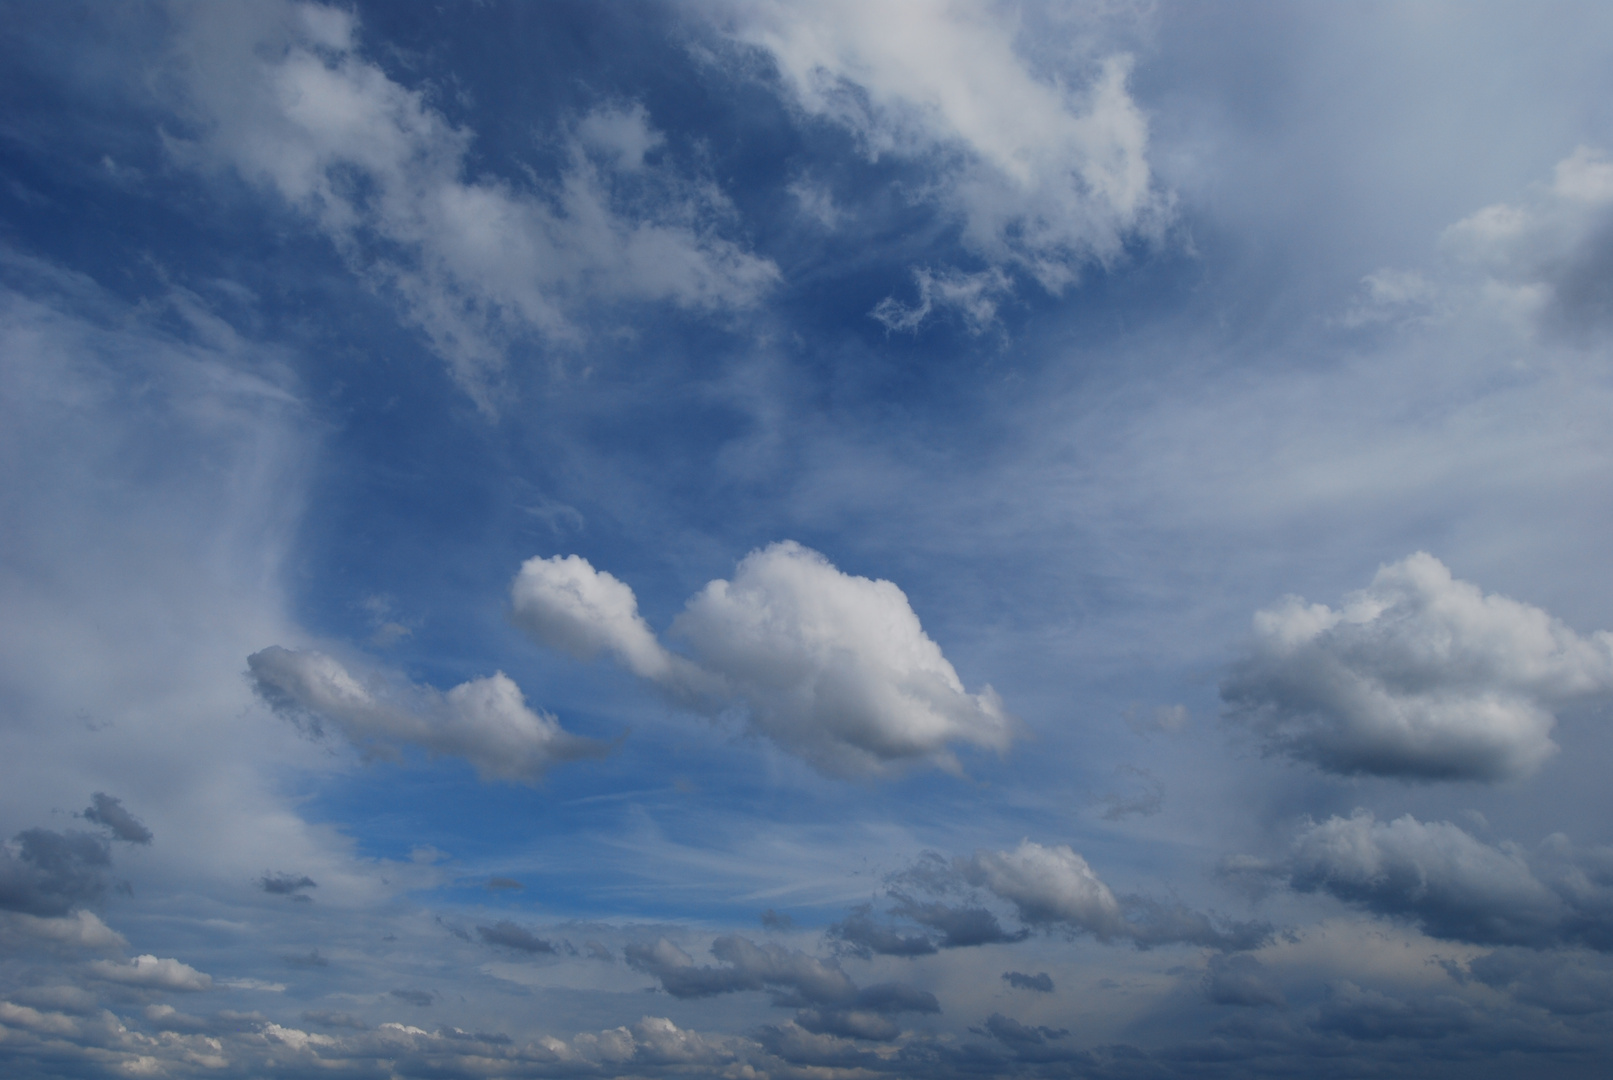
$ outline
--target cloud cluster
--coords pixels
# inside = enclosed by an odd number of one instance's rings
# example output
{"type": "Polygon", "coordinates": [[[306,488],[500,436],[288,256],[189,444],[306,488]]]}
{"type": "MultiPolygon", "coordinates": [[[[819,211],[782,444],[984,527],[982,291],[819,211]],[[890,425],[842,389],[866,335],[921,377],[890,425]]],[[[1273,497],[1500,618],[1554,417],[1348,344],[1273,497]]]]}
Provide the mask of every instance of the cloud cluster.
{"type": "Polygon", "coordinates": [[[1554,707],[1613,689],[1613,635],[1603,630],[1583,638],[1541,609],[1491,593],[1458,579],[1435,557],[1420,552],[1379,570],[1369,587],[1349,596],[1339,611],[1294,597],[1254,616],[1255,640],[1250,654],[1238,662],[1220,688],[1230,716],[1252,728],[1271,749],[1333,773],[1462,780],[1493,781],[1530,775],[1553,751],[1554,707]]]}
{"type": "Polygon", "coordinates": [[[1464,262],[1479,268],[1487,276],[1486,301],[1534,318],[1548,328],[1577,336],[1589,331],[1613,329],[1613,306],[1607,299],[1613,284],[1613,161],[1592,147],[1582,146],[1556,165],[1552,181],[1527,205],[1499,204],[1489,206],[1447,228],[1442,240],[1445,248],[1464,262]]]}
{"type": "Polygon", "coordinates": [[[186,36],[174,70],[187,73],[187,104],[201,133],[194,143],[170,142],[180,158],[227,168],[276,193],[330,237],[358,273],[394,294],[467,390],[486,407],[509,342],[534,334],[551,341],[576,340],[580,333],[573,311],[587,302],[662,301],[706,311],[747,306],[778,278],[775,266],[720,235],[731,210],[717,187],[649,159],[664,141],[640,106],[601,109],[578,120],[564,139],[566,164],[552,183],[523,186],[502,178],[467,176],[466,160],[474,137],[433,108],[424,92],[397,83],[360,51],[355,17],[345,10],[313,4],[275,4],[248,11],[199,7],[187,11],[186,36]]]}
{"type": "Polygon", "coordinates": [[[97,978],[130,986],[169,991],[194,992],[211,988],[213,981],[210,976],[172,958],[160,958],[150,954],[138,956],[129,962],[93,961],[89,968],[97,978]]]}
{"type": "Polygon", "coordinates": [[[1129,236],[1158,235],[1170,206],[1154,187],[1147,158],[1148,122],[1127,90],[1131,59],[1119,52],[1046,68],[1031,59],[1032,15],[985,2],[895,6],[774,0],[728,7],[727,29],[734,37],[771,57],[788,98],[804,113],[851,131],[869,157],[891,155],[926,164],[932,178],[922,193],[960,221],[964,247],[992,264],[1019,267],[1053,293],[1074,281],[1085,263],[1118,258],[1129,236]]]}
{"type": "Polygon", "coordinates": [[[1267,869],[1301,892],[1323,892],[1375,913],[1412,920],[1429,936],[1486,945],[1516,945],[1544,948],[1575,946],[1613,952],[1613,849],[1577,850],[1562,836],[1552,836],[1532,852],[1513,844],[1488,845],[1450,822],[1423,822],[1409,815],[1380,822],[1369,810],[1358,810],[1349,816],[1308,823],[1298,834],[1285,858],[1267,869]]]}
{"type": "Polygon", "coordinates": [[[41,917],[61,917],[82,905],[95,902],[105,894],[111,862],[109,845],[100,837],[77,831],[60,832],[34,827],[18,834],[10,844],[0,849],[0,909],[41,917]]]}
{"type": "Polygon", "coordinates": [[[668,993],[681,998],[697,998],[744,990],[771,992],[775,1005],[801,1009],[794,1022],[807,1031],[852,1038],[888,1039],[898,1031],[890,1016],[906,1012],[933,1013],[940,1010],[935,996],[900,983],[885,983],[859,988],[837,965],[774,943],[758,945],[738,935],[724,935],[714,941],[710,950],[720,965],[696,965],[692,957],[663,937],[653,945],[631,944],[623,951],[629,965],[654,977],[668,993]]]}
{"type": "Polygon", "coordinates": [[[395,757],[400,745],[415,745],[435,755],[458,756],[470,762],[484,778],[534,782],[554,763],[603,753],[599,743],[565,732],[554,717],[529,708],[518,686],[501,672],[458,685],[445,693],[376,676],[361,680],[334,658],[317,651],[298,651],[272,646],[247,657],[254,690],[274,710],[309,722],[316,734],[328,723],[366,751],[395,757]]]}
{"type": "Polygon", "coordinates": [[[577,556],[529,559],[512,584],[513,617],[539,642],[587,658],[605,651],[634,673],[655,683],[680,704],[713,714],[737,707],[751,727],[829,774],[874,775],[903,762],[926,760],[955,772],[959,767],[949,745],[960,741],[1002,752],[1011,741],[1013,722],[990,687],[968,694],[951,664],[924,631],[902,591],[894,583],[843,574],[820,555],[793,542],[781,542],[750,554],[737,565],[733,579],[713,581],[688,601],[668,634],[687,648],[690,657],[668,651],[644,622],[631,589],[577,556]]]}
{"type": "MultiPolygon", "coordinates": [[[[890,915],[916,923],[941,936],[905,934],[900,928],[874,920],[871,906],[863,905],[826,931],[831,940],[853,955],[919,956],[945,949],[1022,941],[1035,930],[1089,935],[1101,942],[1128,942],[1141,949],[1180,943],[1224,950],[1255,948],[1271,934],[1269,925],[1220,921],[1181,905],[1139,895],[1118,896],[1069,845],[1046,846],[1027,840],[1011,851],[982,850],[948,860],[933,852],[892,879],[890,915]],[[987,903],[1006,902],[1023,926],[1008,930],[987,903]],[[944,900],[919,901],[914,892],[943,896],[972,890],[973,900],[949,903],[944,900]]],[[[1013,986],[1033,985],[1032,977],[1011,973],[1013,986]]]]}

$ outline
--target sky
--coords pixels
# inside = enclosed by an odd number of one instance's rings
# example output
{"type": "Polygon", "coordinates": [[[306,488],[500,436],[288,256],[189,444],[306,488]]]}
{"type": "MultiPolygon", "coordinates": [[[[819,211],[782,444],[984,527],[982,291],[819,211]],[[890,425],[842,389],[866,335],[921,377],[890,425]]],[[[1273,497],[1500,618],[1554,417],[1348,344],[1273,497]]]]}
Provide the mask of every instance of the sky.
{"type": "Polygon", "coordinates": [[[1602,1076],[1613,1049],[1613,574],[1613,9],[1601,4],[965,3],[174,3],[0,4],[0,1071],[24,1077],[1114,1078],[1602,1076]]]}

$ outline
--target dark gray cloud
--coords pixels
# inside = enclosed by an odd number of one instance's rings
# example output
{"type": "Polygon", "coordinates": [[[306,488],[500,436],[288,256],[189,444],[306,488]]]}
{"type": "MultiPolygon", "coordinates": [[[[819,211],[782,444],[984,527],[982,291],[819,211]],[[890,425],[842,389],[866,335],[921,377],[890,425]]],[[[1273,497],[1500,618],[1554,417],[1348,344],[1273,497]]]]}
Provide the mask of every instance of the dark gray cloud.
{"type": "Polygon", "coordinates": [[[476,931],[481,940],[487,944],[509,948],[530,954],[555,954],[556,949],[553,943],[508,920],[502,920],[490,926],[482,925],[476,926],[476,931]]]}
{"type": "Polygon", "coordinates": [[[389,990],[389,996],[416,1006],[423,1007],[431,1005],[435,999],[435,995],[431,992],[416,989],[400,988],[389,990]]]}
{"type": "Polygon", "coordinates": [[[525,889],[524,884],[517,880],[506,877],[495,876],[489,878],[484,887],[489,891],[516,891],[525,889]]]}
{"type": "Polygon", "coordinates": [[[1003,973],[1002,978],[1017,989],[1031,990],[1042,993],[1052,993],[1055,988],[1054,983],[1050,975],[1044,972],[1031,975],[1015,971],[1003,973]]]}
{"type": "Polygon", "coordinates": [[[1025,928],[1010,932],[1004,929],[995,915],[984,907],[948,904],[941,902],[921,902],[896,893],[897,902],[892,909],[893,913],[940,932],[942,936],[938,944],[940,948],[954,948],[1021,941],[1028,937],[1030,931],[1025,928]]]}
{"type": "Polygon", "coordinates": [[[1054,1029],[1044,1026],[1028,1026],[1014,1019],[999,1013],[994,1013],[985,1020],[984,1028],[987,1033],[1007,1045],[1016,1048],[1041,1045],[1050,1040],[1062,1039],[1070,1033],[1064,1029],[1054,1029]]]}
{"type": "Polygon", "coordinates": [[[329,967],[329,960],[320,954],[316,947],[308,953],[299,955],[295,954],[283,957],[283,961],[287,966],[298,969],[317,969],[329,967]]]}
{"type": "Polygon", "coordinates": [[[731,934],[714,940],[711,951],[723,966],[696,966],[690,956],[664,938],[652,946],[636,942],[625,949],[628,964],[656,978],[667,992],[680,998],[697,998],[744,990],[768,990],[775,1005],[799,1008],[795,1024],[812,1034],[857,1039],[890,1039],[900,1030],[889,1018],[900,1013],[939,1013],[939,1003],[932,993],[894,982],[858,988],[836,964],[775,944],[759,945],[731,934]]]}
{"type": "Polygon", "coordinates": [[[1613,636],[1603,630],[1583,638],[1544,611],[1454,579],[1443,563],[1424,552],[1380,569],[1369,587],[1349,596],[1340,611],[1294,597],[1255,616],[1253,647],[1220,685],[1228,716],[1254,731],[1270,749],[1334,773],[1391,776],[1410,779],[1494,781],[1531,774],[1557,749],[1550,736],[1559,705],[1613,690],[1613,636]]]}
{"type": "Polygon", "coordinates": [[[1613,850],[1577,850],[1562,836],[1552,836],[1531,852],[1511,843],[1495,845],[1482,842],[1450,822],[1425,823],[1407,815],[1392,821],[1379,821],[1371,812],[1358,809],[1349,817],[1334,817],[1302,827],[1286,857],[1266,868],[1300,892],[1323,892],[1378,914],[1409,919],[1431,936],[1480,944],[1550,947],[1576,945],[1613,952],[1613,850]]]}
{"type": "Polygon", "coordinates": [[[774,930],[787,930],[793,928],[795,922],[790,915],[770,908],[763,911],[759,916],[761,924],[765,929],[774,930]]]}
{"type": "Polygon", "coordinates": [[[0,850],[0,909],[47,917],[64,915],[76,907],[97,901],[105,894],[111,862],[109,846],[101,837],[75,831],[59,832],[34,827],[19,833],[8,847],[0,850]]]}
{"type": "Polygon", "coordinates": [[[317,882],[305,875],[298,875],[282,872],[267,872],[257,880],[258,887],[270,895],[287,896],[300,901],[306,901],[310,899],[303,890],[317,888],[317,882]]]}
{"type": "Polygon", "coordinates": [[[1336,1032],[1355,1040],[1377,1041],[1391,1039],[1438,1039],[1471,1031],[1479,1021],[1480,1013],[1469,1003],[1451,995],[1432,995],[1421,998],[1399,998],[1346,981],[1332,986],[1328,998],[1319,1009],[1314,1026],[1322,1032],[1336,1032]]]}
{"type": "Polygon", "coordinates": [[[1259,946],[1272,932],[1268,924],[1218,919],[1180,904],[1138,895],[1117,896],[1092,870],[1083,858],[1066,845],[1045,846],[1026,840],[1013,851],[981,850],[950,862],[931,854],[894,879],[905,887],[942,894],[969,888],[1012,905],[1024,928],[1006,931],[993,913],[977,904],[918,903],[899,889],[892,892],[897,901],[892,912],[942,931],[945,947],[1023,940],[1032,929],[1091,935],[1101,941],[1127,941],[1140,948],[1186,943],[1220,950],[1245,950],[1259,946]]]}
{"type": "Polygon", "coordinates": [[[1210,999],[1218,1004],[1252,1007],[1265,1006],[1281,1006],[1285,1004],[1284,995],[1266,979],[1264,966],[1253,956],[1245,953],[1235,953],[1211,956],[1205,979],[1205,990],[1210,999]]]}
{"type": "Polygon", "coordinates": [[[872,915],[872,905],[864,904],[854,909],[847,918],[828,927],[826,933],[829,938],[849,953],[865,958],[875,955],[908,956],[928,955],[937,951],[935,943],[926,935],[904,935],[889,925],[877,922],[872,915]]]}
{"type": "Polygon", "coordinates": [[[1564,1016],[1582,1016],[1613,1011],[1613,958],[1603,955],[1564,950],[1540,951],[1521,948],[1502,948],[1471,960],[1466,974],[1489,987],[1510,994],[1514,1000],[1564,1016]]]}
{"type": "Polygon", "coordinates": [[[154,835],[144,824],[124,807],[120,799],[98,792],[93,795],[91,806],[82,812],[83,818],[106,827],[116,840],[143,845],[150,844],[154,835]]]}
{"type": "Polygon", "coordinates": [[[663,937],[653,945],[629,944],[623,952],[629,965],[658,979],[666,991],[676,997],[695,998],[743,990],[772,990],[781,1002],[824,1004],[848,1002],[856,995],[856,987],[837,965],[773,943],[758,945],[734,934],[716,938],[710,949],[723,966],[697,966],[689,955],[663,937]]]}

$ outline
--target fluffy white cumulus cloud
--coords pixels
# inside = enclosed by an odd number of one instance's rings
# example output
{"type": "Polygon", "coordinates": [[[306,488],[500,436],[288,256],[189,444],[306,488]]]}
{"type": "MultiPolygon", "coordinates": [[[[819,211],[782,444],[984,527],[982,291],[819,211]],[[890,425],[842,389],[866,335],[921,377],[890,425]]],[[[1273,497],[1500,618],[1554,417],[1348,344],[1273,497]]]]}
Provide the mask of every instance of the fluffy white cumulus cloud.
{"type": "Polygon", "coordinates": [[[211,988],[213,981],[211,977],[174,958],[160,958],[150,954],[138,956],[130,962],[94,961],[89,968],[99,978],[127,985],[174,991],[201,991],[211,988]]]}
{"type": "Polygon", "coordinates": [[[1354,814],[1305,824],[1279,870],[1298,891],[1322,891],[1378,913],[1412,919],[1432,936],[1478,943],[1542,947],[1581,945],[1605,951],[1613,949],[1613,854],[1605,850],[1577,851],[1561,835],[1550,837],[1533,852],[1511,843],[1486,844],[1450,822],[1423,822],[1409,815],[1385,822],[1359,808],[1354,814]]]}
{"type": "Polygon", "coordinates": [[[652,679],[665,677],[675,663],[638,611],[636,597],[631,588],[607,572],[599,571],[579,555],[527,559],[511,587],[513,615],[517,623],[541,643],[588,661],[607,651],[635,675],[652,679]]]}
{"type": "Polygon", "coordinates": [[[779,277],[775,266],[720,235],[732,208],[713,184],[644,160],[663,141],[641,106],[602,109],[580,119],[565,139],[567,162],[553,183],[522,186],[497,177],[467,175],[465,159],[474,137],[434,109],[424,92],[401,85],[359,51],[356,20],[346,11],[310,4],[264,6],[250,11],[199,6],[186,11],[187,35],[176,70],[186,73],[187,104],[202,134],[193,142],[173,141],[176,154],[200,164],[226,167],[278,194],[330,236],[358,273],[395,294],[466,389],[486,407],[508,344],[533,333],[549,341],[575,340],[580,333],[573,313],[586,302],[663,301],[694,310],[746,307],[779,277]]]}
{"type": "Polygon", "coordinates": [[[1068,70],[1046,70],[1027,55],[1023,14],[1007,4],[975,3],[864,4],[848,0],[812,3],[777,0],[725,6],[728,32],[772,57],[790,99],[804,112],[850,129],[871,157],[891,153],[938,167],[927,193],[961,220],[963,242],[984,260],[1021,267],[1054,293],[1075,280],[1083,263],[1114,259],[1130,235],[1158,233],[1170,207],[1154,186],[1147,157],[1148,122],[1128,92],[1129,57],[1119,53],[1077,62],[1068,70]]]}
{"type": "Polygon", "coordinates": [[[1250,725],[1273,749],[1335,773],[1489,781],[1530,775],[1557,747],[1550,737],[1559,705],[1613,689],[1613,635],[1601,630],[1583,638],[1543,610],[1457,581],[1437,558],[1420,552],[1379,570],[1369,587],[1349,596],[1339,610],[1293,597],[1255,616],[1253,651],[1236,665],[1220,689],[1231,715],[1250,725]]]}
{"type": "Polygon", "coordinates": [[[960,869],[965,879],[1013,903],[1024,921],[1031,924],[1064,923],[1084,929],[1103,939],[1124,931],[1120,901],[1081,856],[1066,844],[1047,847],[1025,839],[1014,851],[978,851],[968,860],[960,860],[960,869]]]}
{"type": "Polygon", "coordinates": [[[461,684],[445,693],[375,677],[361,680],[334,658],[316,651],[294,651],[273,645],[248,657],[250,674],[258,694],[275,710],[312,718],[317,728],[328,722],[355,743],[373,752],[395,755],[398,744],[416,745],[436,755],[458,756],[470,762],[484,778],[532,782],[556,762],[600,754],[603,748],[597,742],[565,732],[553,716],[529,708],[519,687],[502,672],[461,684]]]}
{"type": "Polygon", "coordinates": [[[528,560],[512,585],[515,619],[541,642],[585,657],[608,651],[630,671],[652,681],[680,703],[712,714],[738,707],[752,728],[826,772],[840,775],[875,774],[903,761],[928,760],[952,771],[960,768],[949,746],[958,741],[1001,751],[1011,742],[1014,723],[989,685],[976,695],[967,692],[952,665],[923,630],[904,593],[894,583],[843,574],[822,556],[791,541],[751,553],[739,564],[732,580],[713,581],[688,601],[669,634],[688,649],[688,656],[667,652],[644,623],[630,588],[577,557],[528,560]]]}

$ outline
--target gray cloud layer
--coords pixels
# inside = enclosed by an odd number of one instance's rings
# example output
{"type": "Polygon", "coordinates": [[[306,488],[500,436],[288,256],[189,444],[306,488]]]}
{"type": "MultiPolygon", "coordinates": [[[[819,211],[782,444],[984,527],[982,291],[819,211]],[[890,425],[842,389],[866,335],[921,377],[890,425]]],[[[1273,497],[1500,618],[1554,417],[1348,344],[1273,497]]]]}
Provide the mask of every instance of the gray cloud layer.
{"type": "Polygon", "coordinates": [[[1576,850],[1562,835],[1550,837],[1532,852],[1510,843],[1486,844],[1450,822],[1422,822],[1409,815],[1380,822],[1369,810],[1357,810],[1353,815],[1307,824],[1298,834],[1286,858],[1265,868],[1301,892],[1323,892],[1375,913],[1409,919],[1431,936],[1488,945],[1521,945],[1541,948],[1579,946],[1613,952],[1613,849],[1576,850]]]}

